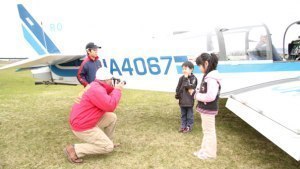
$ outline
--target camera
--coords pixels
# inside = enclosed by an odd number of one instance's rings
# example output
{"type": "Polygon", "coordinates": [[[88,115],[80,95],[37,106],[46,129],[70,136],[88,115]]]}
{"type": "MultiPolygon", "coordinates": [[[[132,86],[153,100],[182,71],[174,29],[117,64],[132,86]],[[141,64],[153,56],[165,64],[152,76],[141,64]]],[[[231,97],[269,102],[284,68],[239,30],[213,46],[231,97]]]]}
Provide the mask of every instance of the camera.
{"type": "Polygon", "coordinates": [[[121,79],[117,78],[112,78],[114,87],[115,85],[120,83],[121,82],[125,83],[123,84],[126,85],[126,81],[121,81],[121,79]]]}

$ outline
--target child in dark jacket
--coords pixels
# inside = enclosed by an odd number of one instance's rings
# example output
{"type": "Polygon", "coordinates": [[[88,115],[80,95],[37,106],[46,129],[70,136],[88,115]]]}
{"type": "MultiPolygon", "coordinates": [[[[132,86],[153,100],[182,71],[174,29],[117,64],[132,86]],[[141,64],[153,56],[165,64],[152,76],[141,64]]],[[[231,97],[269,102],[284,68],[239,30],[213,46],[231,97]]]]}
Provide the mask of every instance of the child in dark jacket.
{"type": "Polygon", "coordinates": [[[175,98],[180,100],[179,101],[179,105],[181,110],[181,126],[179,130],[179,132],[181,132],[186,133],[191,131],[194,123],[194,114],[193,109],[194,103],[194,99],[191,95],[188,90],[191,89],[195,89],[197,85],[197,79],[192,72],[194,68],[193,62],[187,61],[182,64],[183,77],[182,75],[179,79],[179,81],[176,89],[176,93],[175,98]]]}

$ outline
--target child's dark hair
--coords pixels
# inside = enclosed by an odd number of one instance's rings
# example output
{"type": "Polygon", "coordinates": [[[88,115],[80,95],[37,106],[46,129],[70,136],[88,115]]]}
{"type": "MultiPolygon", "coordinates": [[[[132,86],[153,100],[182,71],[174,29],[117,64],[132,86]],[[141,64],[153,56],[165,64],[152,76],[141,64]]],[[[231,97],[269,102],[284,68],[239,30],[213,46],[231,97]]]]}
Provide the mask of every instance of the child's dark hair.
{"type": "Polygon", "coordinates": [[[196,62],[197,66],[203,65],[201,66],[205,67],[205,61],[208,61],[208,67],[206,69],[205,75],[214,70],[216,70],[218,62],[218,58],[216,54],[212,53],[211,54],[207,53],[202,53],[201,55],[196,58],[196,62]]]}
{"type": "Polygon", "coordinates": [[[194,67],[193,63],[189,61],[185,61],[182,65],[182,67],[187,67],[191,69],[194,69],[194,67]]]}

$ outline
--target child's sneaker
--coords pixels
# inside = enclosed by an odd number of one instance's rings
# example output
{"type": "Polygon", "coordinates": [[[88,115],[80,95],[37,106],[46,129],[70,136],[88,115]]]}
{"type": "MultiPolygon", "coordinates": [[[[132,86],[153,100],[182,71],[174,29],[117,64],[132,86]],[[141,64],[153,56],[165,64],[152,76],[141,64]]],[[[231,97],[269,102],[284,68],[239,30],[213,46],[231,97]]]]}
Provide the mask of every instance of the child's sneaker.
{"type": "Polygon", "coordinates": [[[191,131],[191,128],[189,126],[187,127],[183,130],[183,133],[187,133],[191,131]]]}
{"type": "Polygon", "coordinates": [[[203,160],[209,159],[209,158],[203,151],[199,150],[199,151],[193,153],[193,155],[194,155],[200,159],[203,160]]]}
{"type": "Polygon", "coordinates": [[[186,128],[180,128],[178,132],[183,132],[185,129],[186,128]]]}
{"type": "Polygon", "coordinates": [[[215,157],[211,157],[207,156],[205,152],[200,149],[200,150],[193,153],[193,155],[194,155],[198,158],[202,160],[203,160],[212,159],[210,160],[217,158],[215,157]]]}

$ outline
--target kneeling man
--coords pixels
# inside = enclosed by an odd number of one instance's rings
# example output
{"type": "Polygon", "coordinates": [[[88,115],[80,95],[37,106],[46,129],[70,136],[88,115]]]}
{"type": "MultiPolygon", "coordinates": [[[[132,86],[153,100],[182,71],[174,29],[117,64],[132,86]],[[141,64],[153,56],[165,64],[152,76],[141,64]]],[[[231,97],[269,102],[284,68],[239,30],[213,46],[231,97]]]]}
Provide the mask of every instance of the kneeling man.
{"type": "Polygon", "coordinates": [[[124,84],[122,82],[113,86],[112,79],[114,79],[107,68],[99,68],[96,73],[96,79],[91,83],[89,87],[85,88],[83,94],[79,96],[79,97],[73,106],[71,111],[69,120],[72,131],[78,138],[85,142],[71,145],[67,145],[64,151],[68,159],[72,163],[83,163],[82,157],[86,155],[93,154],[103,154],[112,152],[114,148],[113,138],[117,117],[115,113],[113,113],[119,103],[121,96],[121,92],[123,88],[124,84]]]}

